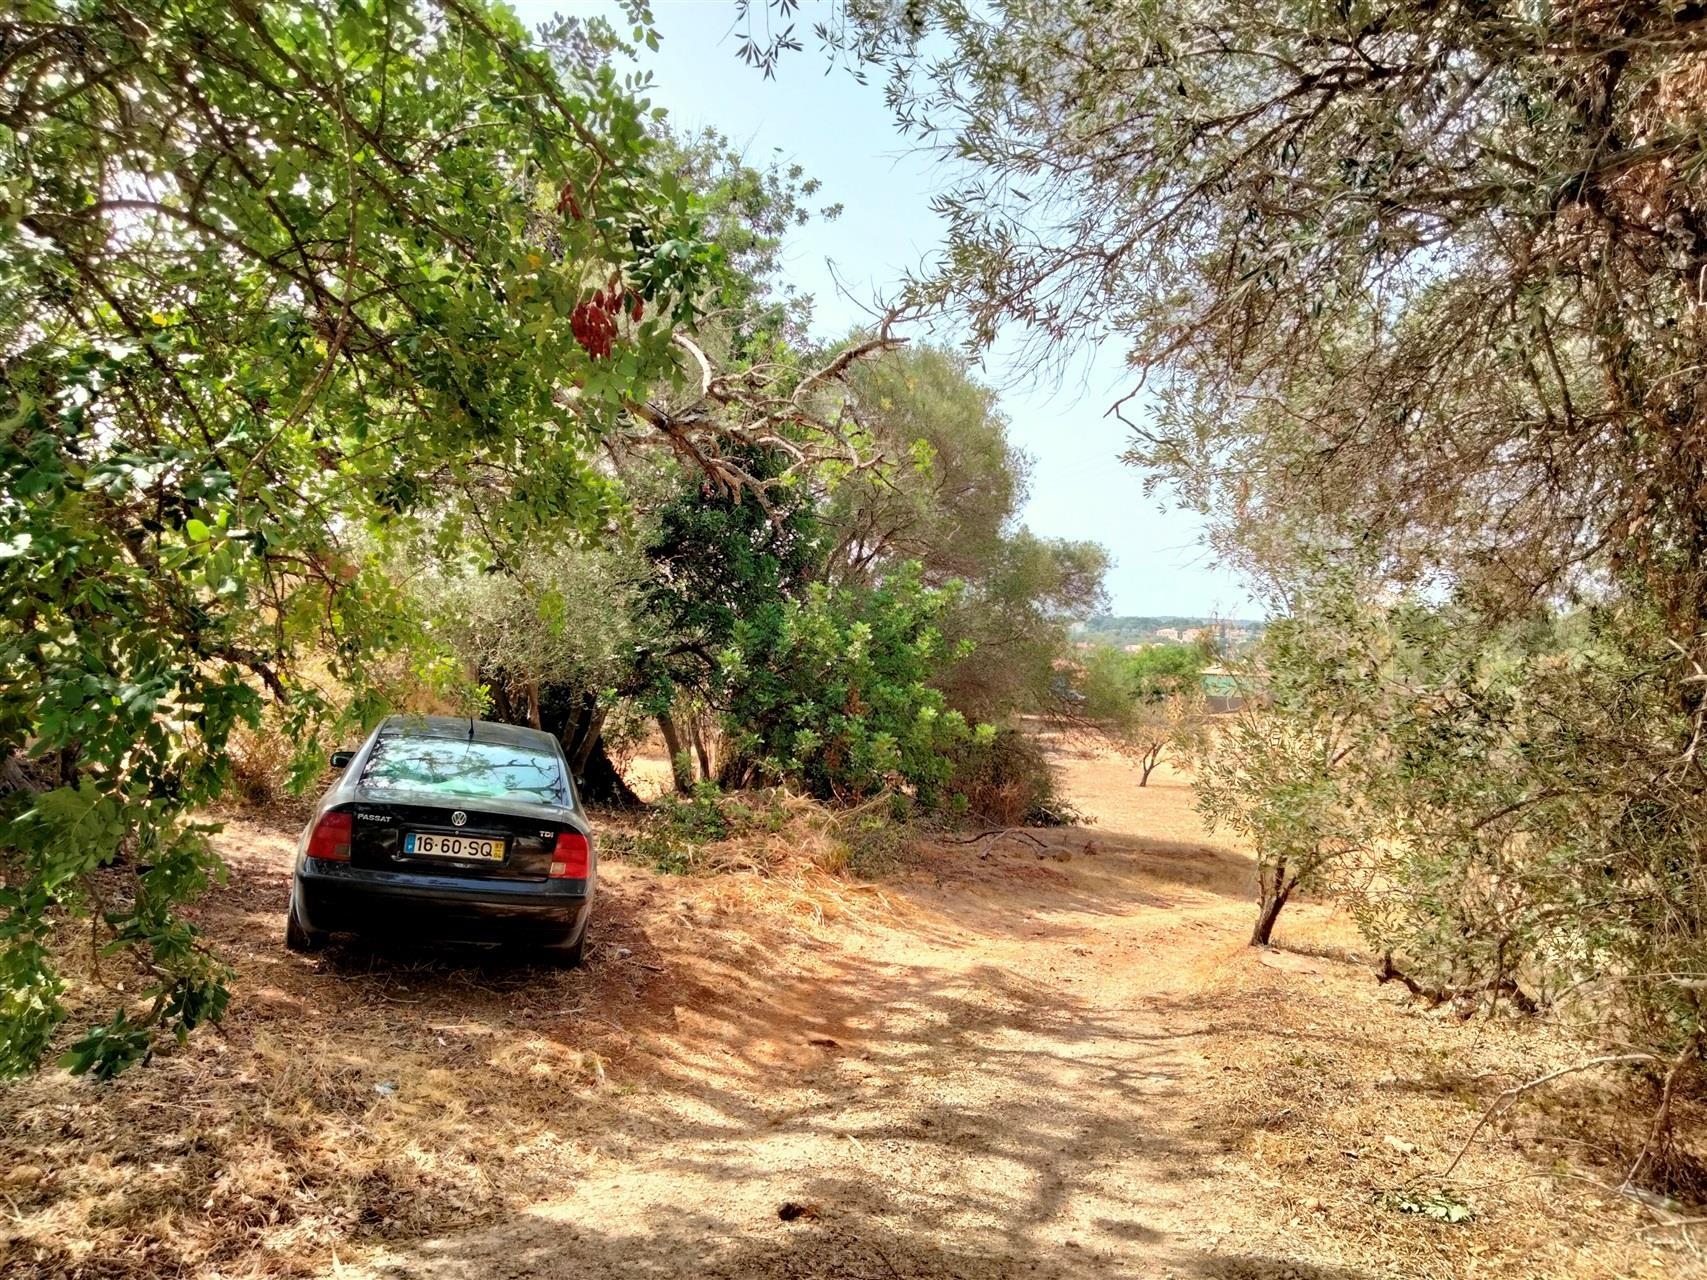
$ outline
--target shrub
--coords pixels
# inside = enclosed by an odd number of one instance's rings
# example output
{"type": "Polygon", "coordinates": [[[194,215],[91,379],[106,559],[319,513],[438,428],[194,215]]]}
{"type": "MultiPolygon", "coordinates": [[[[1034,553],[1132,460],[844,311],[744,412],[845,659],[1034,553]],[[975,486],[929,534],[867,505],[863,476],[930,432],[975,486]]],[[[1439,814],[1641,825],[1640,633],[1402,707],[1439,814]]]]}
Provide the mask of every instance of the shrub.
{"type": "Polygon", "coordinates": [[[1003,728],[987,739],[965,743],[953,759],[953,772],[945,788],[949,809],[1001,826],[1033,825],[1040,826],[1068,825],[1083,818],[1059,792],[1056,776],[1042,747],[1031,736],[1012,728],[1003,728]]]}
{"type": "Polygon", "coordinates": [[[1083,733],[1130,759],[1139,769],[1138,786],[1145,787],[1164,754],[1176,750],[1189,755],[1205,726],[1205,705],[1200,678],[1209,654],[1201,645],[1171,644],[1151,646],[1135,654],[1100,644],[1082,658],[1074,684],[1079,700],[1060,707],[1057,715],[1069,732],[1083,733]]]}
{"type": "Polygon", "coordinates": [[[245,804],[264,807],[276,803],[290,791],[299,753],[297,744],[276,725],[267,723],[264,716],[262,726],[255,729],[244,726],[234,732],[228,746],[231,796],[245,804]]]}
{"type": "Polygon", "coordinates": [[[687,876],[715,875],[742,871],[768,875],[784,867],[807,862],[829,874],[876,879],[900,864],[920,829],[909,820],[913,808],[906,797],[888,793],[855,807],[831,806],[777,787],[726,795],[714,784],[700,783],[688,796],[666,795],[654,803],[636,828],[608,833],[601,843],[606,855],[640,863],[660,873],[687,876]]]}
{"type": "Polygon", "coordinates": [[[620,857],[630,857],[663,873],[682,875],[732,869],[736,860],[708,857],[708,846],[757,834],[770,834],[781,830],[789,816],[780,792],[749,792],[738,798],[724,795],[715,783],[701,782],[687,795],[666,795],[653,804],[635,832],[607,836],[605,848],[620,857]]]}
{"type": "Polygon", "coordinates": [[[1707,1035],[1699,992],[1707,985],[1707,878],[1700,846],[1707,808],[1698,757],[1707,722],[1696,687],[1702,680],[1652,612],[1629,605],[1534,611],[1522,620],[1491,618],[1469,600],[1367,599],[1348,581],[1328,581],[1266,633],[1259,653],[1269,706],[1238,715],[1219,732],[1199,771],[1204,811],[1249,838],[1259,858],[1263,904],[1255,941],[1261,942],[1291,890],[1319,885],[1345,898],[1381,961],[1381,973],[1429,1001],[1564,1014],[1651,1070],[1661,1097],[1650,1141],[1628,1177],[1666,1180],[1673,1155],[1666,1129],[1669,1101],[1698,1072],[1707,1035]]]}
{"type": "Polygon", "coordinates": [[[917,834],[917,829],[892,804],[829,812],[826,826],[827,846],[812,859],[823,870],[859,879],[876,879],[895,870],[903,861],[917,834]]]}
{"type": "Polygon", "coordinates": [[[906,790],[928,806],[938,805],[951,775],[955,752],[994,733],[987,725],[974,729],[930,682],[956,655],[946,652],[935,622],[954,592],[923,587],[917,565],[909,565],[878,587],[831,589],[819,584],[803,599],[772,602],[737,624],[734,643],[724,654],[725,722],[732,755],[723,780],[741,786],[756,777],[792,781],[817,799],[857,800],[887,790],[906,790]]]}

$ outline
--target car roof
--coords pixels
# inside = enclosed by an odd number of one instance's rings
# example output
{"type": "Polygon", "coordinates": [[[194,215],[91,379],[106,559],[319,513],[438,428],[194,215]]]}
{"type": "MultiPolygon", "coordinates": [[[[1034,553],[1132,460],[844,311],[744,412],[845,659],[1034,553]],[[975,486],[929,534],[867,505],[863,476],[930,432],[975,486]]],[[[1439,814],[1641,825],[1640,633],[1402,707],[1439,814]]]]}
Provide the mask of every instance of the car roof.
{"type": "Polygon", "coordinates": [[[557,738],[550,733],[532,728],[461,717],[430,715],[392,715],[382,722],[377,732],[380,738],[410,737],[479,742],[553,752],[557,749],[557,738]]]}

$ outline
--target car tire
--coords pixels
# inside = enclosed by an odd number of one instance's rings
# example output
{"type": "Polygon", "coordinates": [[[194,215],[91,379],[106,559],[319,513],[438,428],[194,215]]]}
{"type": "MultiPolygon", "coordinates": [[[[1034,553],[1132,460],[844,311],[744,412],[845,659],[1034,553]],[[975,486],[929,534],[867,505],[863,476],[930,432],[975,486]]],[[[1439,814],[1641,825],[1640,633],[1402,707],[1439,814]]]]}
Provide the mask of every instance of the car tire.
{"type": "Polygon", "coordinates": [[[324,945],[325,935],[308,929],[299,919],[295,898],[293,893],[287,912],[287,919],[284,939],[287,950],[299,953],[311,953],[317,951],[324,945]]]}
{"type": "Polygon", "coordinates": [[[587,931],[585,923],[575,938],[570,942],[554,945],[545,949],[544,954],[548,962],[555,967],[566,969],[575,969],[583,966],[587,931]]]}

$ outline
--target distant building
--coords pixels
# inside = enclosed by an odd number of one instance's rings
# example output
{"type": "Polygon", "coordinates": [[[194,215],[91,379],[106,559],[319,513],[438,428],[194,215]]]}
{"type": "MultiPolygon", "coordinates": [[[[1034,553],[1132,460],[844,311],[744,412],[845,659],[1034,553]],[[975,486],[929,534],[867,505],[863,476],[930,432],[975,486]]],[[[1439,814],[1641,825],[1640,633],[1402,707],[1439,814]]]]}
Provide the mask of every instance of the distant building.
{"type": "Polygon", "coordinates": [[[1240,710],[1247,702],[1247,693],[1241,678],[1220,666],[1211,666],[1203,670],[1200,678],[1208,710],[1213,713],[1225,713],[1240,710]]]}

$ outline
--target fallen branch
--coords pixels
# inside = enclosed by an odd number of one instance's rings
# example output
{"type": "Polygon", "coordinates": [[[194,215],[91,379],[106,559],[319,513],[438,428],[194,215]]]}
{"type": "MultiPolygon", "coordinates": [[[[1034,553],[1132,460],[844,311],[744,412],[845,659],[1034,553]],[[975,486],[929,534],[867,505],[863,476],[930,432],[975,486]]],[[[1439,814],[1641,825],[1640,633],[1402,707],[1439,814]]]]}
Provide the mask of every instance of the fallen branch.
{"type": "Polygon", "coordinates": [[[987,830],[967,837],[945,837],[943,842],[951,844],[971,844],[983,840],[990,841],[979,855],[986,853],[1003,839],[1010,837],[1026,841],[1039,850],[1047,850],[1048,846],[1034,835],[1020,828],[1009,827],[987,830]]]}
{"type": "Polygon", "coordinates": [[[1428,1002],[1431,1009],[1452,1000],[1481,996],[1484,991],[1506,996],[1515,1008],[1527,1015],[1534,1015],[1540,1011],[1539,1004],[1508,975],[1504,975],[1483,987],[1449,989],[1426,986],[1396,966],[1391,951],[1383,954],[1381,966],[1375,971],[1378,984],[1396,980],[1413,995],[1428,1002]]]}
{"type": "Polygon", "coordinates": [[[1662,1061],[1656,1054],[1639,1052],[1598,1057],[1556,1070],[1508,1089],[1497,1095],[1484,1112],[1449,1164],[1438,1176],[1443,1179],[1450,1177],[1467,1153],[1476,1138],[1496,1114],[1507,1108],[1525,1093],[1568,1075],[1592,1069],[1600,1066],[1662,1061]]]}
{"type": "Polygon", "coordinates": [[[1679,1084],[1686,1069],[1700,1054],[1703,1045],[1704,1029],[1698,1024],[1680,1052],[1671,1062],[1662,1083],[1660,1098],[1644,1145],[1625,1177],[1622,1190],[1634,1189],[1638,1178],[1651,1158],[1664,1146],[1669,1136],[1672,1106],[1679,1084]]]}

